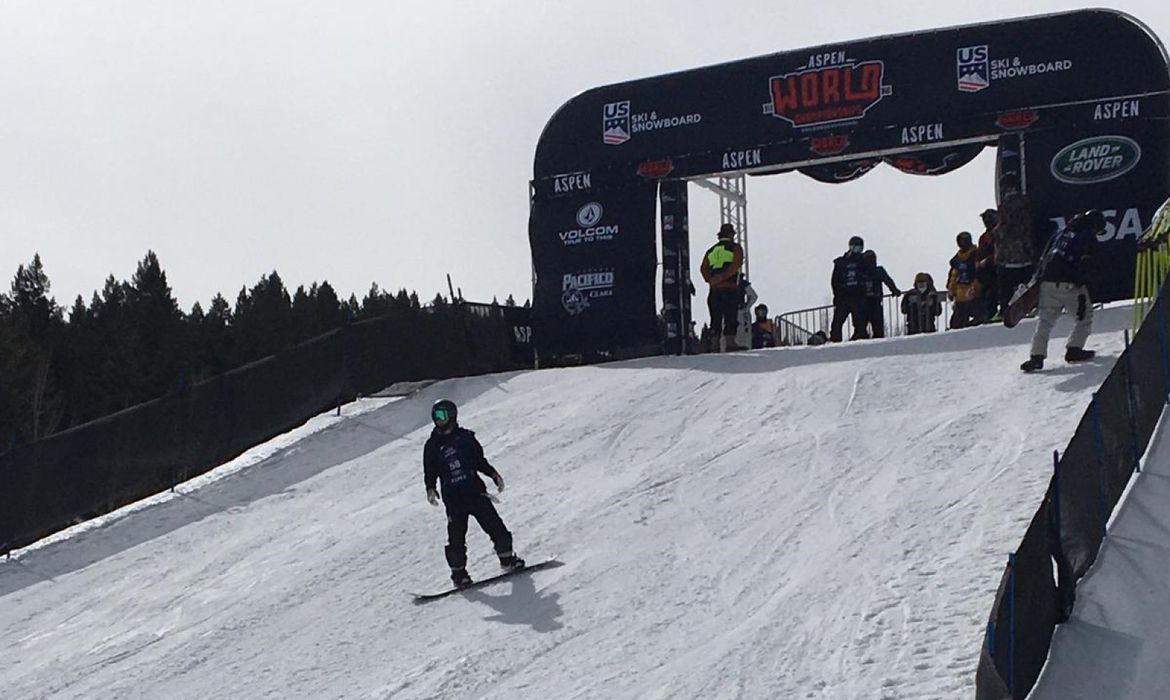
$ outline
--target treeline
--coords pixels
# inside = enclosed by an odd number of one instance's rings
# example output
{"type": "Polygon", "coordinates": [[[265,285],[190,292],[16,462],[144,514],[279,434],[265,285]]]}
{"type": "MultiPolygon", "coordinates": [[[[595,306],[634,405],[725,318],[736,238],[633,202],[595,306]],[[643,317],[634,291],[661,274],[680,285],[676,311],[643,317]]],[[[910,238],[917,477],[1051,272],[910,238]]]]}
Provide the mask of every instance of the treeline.
{"type": "MultiPolygon", "coordinates": [[[[51,295],[51,282],[38,255],[27,265],[19,265],[9,293],[0,295],[0,452],[18,443],[29,442],[168,393],[280,351],[350,322],[397,313],[422,313],[423,307],[416,292],[387,293],[374,283],[361,301],[353,294],[343,301],[328,282],[297,287],[291,295],[277,271],[263,276],[254,286],[241,288],[233,305],[218,293],[205,310],[197,301],[187,313],[179,308],[157,256],[151,251],[141,260],[129,282],[108,277],[102,290],[93,294],[88,306],[80,294],[69,309],[62,308],[51,295]]],[[[450,303],[438,293],[428,306],[440,311],[450,303]]],[[[516,305],[510,295],[504,305],[516,305]]]]}

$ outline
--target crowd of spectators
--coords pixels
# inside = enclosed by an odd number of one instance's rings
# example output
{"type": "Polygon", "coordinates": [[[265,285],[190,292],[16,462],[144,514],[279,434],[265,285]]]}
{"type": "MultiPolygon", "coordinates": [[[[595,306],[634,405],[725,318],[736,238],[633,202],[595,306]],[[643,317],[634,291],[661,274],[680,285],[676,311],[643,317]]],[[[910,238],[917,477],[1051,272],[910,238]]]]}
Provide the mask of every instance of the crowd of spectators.
{"type": "Polygon", "coordinates": [[[937,332],[948,306],[947,327],[954,329],[1001,322],[1017,286],[1030,282],[1046,241],[1052,232],[1050,223],[1034,219],[1027,196],[1009,187],[997,209],[987,209],[980,214],[982,229],[977,239],[968,231],[960,231],[955,238],[957,250],[949,262],[944,289],[937,289],[934,278],[924,270],[915,274],[912,285],[903,292],[861,236],[851,236],[845,253],[834,259],[831,278],[832,312],[827,331],[798,328],[780,318],[783,329],[770,317],[766,304],[754,305],[758,297],[742,274],[743,250],[734,240],[736,231],[729,223],[720,227],[718,242],[705,253],[700,270],[709,287],[708,307],[712,321],[710,328],[704,327],[702,344],[708,351],[727,351],[805,343],[811,345],[842,341],[846,320],[851,325],[850,341],[886,336],[886,311],[901,312],[906,335],[937,332]],[[898,300],[887,309],[886,303],[891,297],[898,300]]]}

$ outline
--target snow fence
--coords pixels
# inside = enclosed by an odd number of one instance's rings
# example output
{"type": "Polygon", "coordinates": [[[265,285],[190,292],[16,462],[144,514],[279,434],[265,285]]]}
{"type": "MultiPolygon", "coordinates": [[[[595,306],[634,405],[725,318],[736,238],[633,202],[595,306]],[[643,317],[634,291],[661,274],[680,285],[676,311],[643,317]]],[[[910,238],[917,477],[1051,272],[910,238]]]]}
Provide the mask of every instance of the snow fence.
{"type": "Polygon", "coordinates": [[[1163,284],[1147,317],[1091,401],[1063,454],[1054,454],[1054,472],[1046,493],[1017,550],[1009,556],[990,615],[976,677],[977,700],[1024,699],[1033,687],[1046,660],[1055,626],[1069,618],[1075,597],[1076,583],[1092,566],[1105,535],[1108,520],[1147,447],[1170,394],[1170,346],[1167,323],[1170,285],[1163,284]]]}
{"type": "Polygon", "coordinates": [[[444,309],[408,315],[394,314],[345,325],[292,348],[199,383],[180,387],[170,394],[0,454],[0,556],[64,528],[160,492],[199,475],[345,401],[377,391],[395,382],[477,374],[532,366],[531,345],[515,328],[527,325],[528,309],[461,303],[444,309]]]}

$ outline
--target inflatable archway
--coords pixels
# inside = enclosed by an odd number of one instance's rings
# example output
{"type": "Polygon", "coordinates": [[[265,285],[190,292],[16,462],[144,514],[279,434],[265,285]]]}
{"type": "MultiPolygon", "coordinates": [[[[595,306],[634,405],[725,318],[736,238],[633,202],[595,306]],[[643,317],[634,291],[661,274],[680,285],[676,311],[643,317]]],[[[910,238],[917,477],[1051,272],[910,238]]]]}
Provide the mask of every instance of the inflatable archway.
{"type": "Polygon", "coordinates": [[[986,145],[998,148],[998,189],[1016,188],[1028,194],[1039,228],[1089,207],[1103,209],[1109,221],[1090,287],[1095,300],[1110,301],[1131,296],[1136,238],[1170,190],[1170,76],[1164,47],[1142,22],[1111,10],[1086,10],[812,47],[591,89],[567,101],[547,123],[536,148],[529,228],[534,270],[533,335],[541,357],[653,345],[662,342],[655,306],[656,249],[656,196],[661,204],[663,287],[667,341],[676,340],[690,319],[689,277],[686,180],[726,173],[770,174],[795,170],[828,183],[854,179],[882,162],[912,174],[942,174],[967,163],[986,145]]]}

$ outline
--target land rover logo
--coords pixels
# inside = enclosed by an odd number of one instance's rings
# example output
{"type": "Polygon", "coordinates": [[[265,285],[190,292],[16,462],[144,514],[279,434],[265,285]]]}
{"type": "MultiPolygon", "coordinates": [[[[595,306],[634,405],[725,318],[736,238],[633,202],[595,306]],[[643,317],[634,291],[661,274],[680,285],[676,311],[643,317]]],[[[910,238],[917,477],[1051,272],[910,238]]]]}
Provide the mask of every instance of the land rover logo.
{"type": "Polygon", "coordinates": [[[583,227],[591,227],[601,220],[603,213],[602,205],[596,202],[589,202],[581,207],[578,211],[576,217],[577,223],[583,227]]]}
{"type": "Polygon", "coordinates": [[[1141,157],[1141,149],[1137,142],[1127,137],[1112,135],[1107,135],[1082,139],[1065,147],[1058,152],[1051,162],[1051,172],[1056,179],[1069,184],[1088,184],[1106,181],[1119,177],[1136,166],[1141,157]]]}

